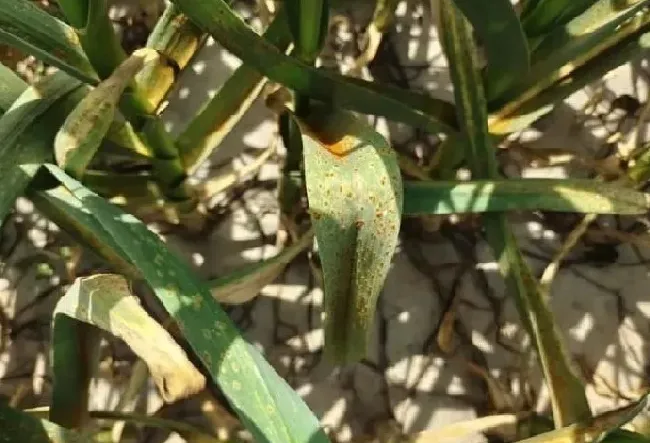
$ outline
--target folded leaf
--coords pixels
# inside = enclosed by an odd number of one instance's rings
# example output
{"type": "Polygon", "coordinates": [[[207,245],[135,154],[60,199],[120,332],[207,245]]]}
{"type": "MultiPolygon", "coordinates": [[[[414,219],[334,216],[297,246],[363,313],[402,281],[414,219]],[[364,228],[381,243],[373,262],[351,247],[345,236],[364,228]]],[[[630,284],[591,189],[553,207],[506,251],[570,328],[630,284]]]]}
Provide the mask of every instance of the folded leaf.
{"type": "Polygon", "coordinates": [[[385,139],[364,122],[347,112],[330,110],[316,105],[309,115],[299,119],[302,135],[309,209],[314,226],[324,273],[325,311],[325,353],[338,362],[351,362],[364,357],[368,338],[374,318],[376,301],[387,274],[398,237],[402,207],[402,186],[397,157],[385,139]]]}
{"type": "Polygon", "coordinates": [[[302,236],[295,244],[291,245],[274,257],[249,266],[220,278],[210,281],[212,295],[221,303],[232,304],[240,304],[248,301],[259,294],[262,289],[273,282],[296,256],[312,244],[313,232],[310,231],[302,236]]]}
{"type": "Polygon", "coordinates": [[[620,185],[604,183],[593,180],[568,179],[564,180],[538,179],[509,179],[505,180],[474,180],[465,182],[443,181],[404,182],[404,215],[496,212],[522,210],[533,210],[609,214],[642,214],[647,212],[650,207],[650,195],[620,185]]]}
{"type": "MultiPolygon", "coordinates": [[[[54,362],[54,391],[51,413],[55,413],[58,405],[64,406],[70,394],[70,386],[58,383],[57,376],[66,374],[70,365],[74,366],[75,362],[58,358],[57,352],[67,355],[67,348],[71,344],[57,340],[61,331],[59,324],[62,316],[94,326],[123,340],[146,364],[165,401],[172,402],[196,393],[205,387],[205,378],[188,359],[185,353],[166,330],[145,311],[136,297],[132,295],[127,281],[119,275],[102,274],[90,277],[78,278],[59,301],[56,306],[54,313],[53,358],[54,362]]],[[[67,410],[58,411],[65,414],[67,410]]],[[[68,325],[63,323],[64,328],[68,325]]]]}

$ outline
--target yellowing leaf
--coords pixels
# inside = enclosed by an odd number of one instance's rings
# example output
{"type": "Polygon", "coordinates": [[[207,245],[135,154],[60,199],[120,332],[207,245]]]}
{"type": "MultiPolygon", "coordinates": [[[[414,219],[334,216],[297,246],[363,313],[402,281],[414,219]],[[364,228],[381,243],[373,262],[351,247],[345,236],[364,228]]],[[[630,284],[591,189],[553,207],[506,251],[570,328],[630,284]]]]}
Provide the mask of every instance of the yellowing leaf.
{"type": "MultiPolygon", "coordinates": [[[[106,274],[77,279],[62,299],[58,303],[54,313],[56,325],[58,315],[63,315],[94,326],[108,332],[125,341],[130,348],[145,361],[164,399],[170,401],[186,397],[199,391],[205,386],[205,378],[192,364],[183,350],[163,327],[147,314],[137,298],[132,295],[126,280],[122,276],[106,274]]],[[[58,345],[55,340],[55,354],[58,345]]]]}
{"type": "Polygon", "coordinates": [[[325,307],[325,353],[338,362],[351,362],[364,356],[369,331],[372,324],[377,297],[383,285],[397,241],[403,202],[402,183],[396,156],[385,139],[364,122],[344,111],[332,111],[313,105],[311,113],[299,122],[302,135],[309,208],[314,226],[324,273],[325,307]]]}

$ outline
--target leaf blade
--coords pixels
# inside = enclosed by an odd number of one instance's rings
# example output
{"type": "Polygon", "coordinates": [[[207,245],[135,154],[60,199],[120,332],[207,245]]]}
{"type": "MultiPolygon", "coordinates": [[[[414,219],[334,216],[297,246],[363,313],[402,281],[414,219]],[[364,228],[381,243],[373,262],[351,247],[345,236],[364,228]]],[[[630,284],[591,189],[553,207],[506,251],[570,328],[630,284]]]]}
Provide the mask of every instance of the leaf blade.
{"type": "Polygon", "coordinates": [[[473,180],[465,182],[439,181],[405,182],[404,215],[496,212],[526,210],[612,214],[637,214],[646,212],[649,204],[649,195],[622,186],[588,180],[515,179],[503,180],[473,180]]]}

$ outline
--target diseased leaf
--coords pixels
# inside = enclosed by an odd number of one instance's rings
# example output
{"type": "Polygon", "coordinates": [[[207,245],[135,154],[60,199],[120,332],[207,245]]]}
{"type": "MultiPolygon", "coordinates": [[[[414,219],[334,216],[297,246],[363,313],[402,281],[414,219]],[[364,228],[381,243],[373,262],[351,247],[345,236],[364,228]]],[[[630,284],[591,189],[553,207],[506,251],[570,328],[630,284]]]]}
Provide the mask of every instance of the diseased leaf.
{"type": "Polygon", "coordinates": [[[49,421],[39,419],[28,414],[0,403],[0,441],[10,443],[16,442],[25,443],[92,443],[91,437],[83,437],[75,432],[69,430],[59,426],[49,421]]]}
{"type": "Polygon", "coordinates": [[[519,210],[534,210],[610,214],[641,214],[647,212],[650,206],[650,195],[619,185],[604,183],[593,180],[568,179],[564,180],[540,179],[507,179],[505,180],[474,180],[465,182],[451,181],[404,182],[404,215],[497,212],[519,210]]]}
{"type": "Polygon", "coordinates": [[[469,20],[485,48],[488,62],[484,78],[487,97],[491,100],[498,96],[529,72],[529,57],[527,40],[515,11],[510,0],[493,0],[489,1],[463,0],[454,0],[458,7],[469,20]]]}
{"type": "Polygon", "coordinates": [[[16,48],[60,69],[85,82],[92,83],[97,82],[97,77],[93,68],[84,53],[74,29],[50,15],[27,0],[0,0],[0,42],[16,48]]]}
{"type": "Polygon", "coordinates": [[[221,303],[230,304],[240,304],[248,301],[259,294],[262,289],[273,282],[296,256],[312,244],[313,232],[310,231],[302,236],[295,244],[291,245],[274,257],[246,267],[242,269],[211,281],[210,283],[212,295],[221,303]]]}
{"type": "MultiPolygon", "coordinates": [[[[138,299],[132,295],[127,281],[119,275],[101,274],[90,277],[78,278],[59,301],[54,312],[54,333],[53,338],[54,354],[54,398],[51,409],[53,415],[60,404],[55,400],[62,399],[61,407],[65,404],[69,386],[62,385],[57,386],[57,375],[64,375],[75,362],[57,358],[57,351],[66,351],[68,343],[57,341],[57,332],[62,330],[57,324],[65,317],[91,325],[123,340],[135,354],[144,360],[164,400],[170,403],[201,391],[205,385],[205,378],[188,359],[185,353],[166,330],[143,309],[138,299]]],[[[68,325],[64,321],[62,333],[68,325]]],[[[67,413],[65,409],[58,413],[67,413]]]]}
{"type": "Polygon", "coordinates": [[[157,109],[177,78],[177,69],[183,70],[204,40],[205,34],[184,15],[176,5],[169,4],[157,22],[147,41],[147,47],[157,50],[162,56],[157,63],[145,66],[137,75],[136,80],[146,98],[148,110],[152,113],[157,109]]]}
{"type": "Polygon", "coordinates": [[[38,165],[51,157],[51,142],[57,127],[65,115],[62,104],[51,113],[47,112],[57,101],[79,87],[81,83],[68,77],[63,73],[58,73],[47,77],[24,91],[20,96],[0,119],[0,176],[4,182],[0,190],[0,225],[12,207],[17,197],[21,195],[32,178],[18,166],[27,164],[38,165]]]}
{"type": "Polygon", "coordinates": [[[272,80],[283,84],[299,94],[323,101],[334,106],[368,114],[381,115],[393,120],[407,123],[424,128],[432,132],[449,132],[454,130],[453,107],[450,103],[393,87],[374,85],[370,82],[349,79],[323,70],[310,67],[287,55],[259,36],[242,22],[223,0],[199,2],[192,0],[173,0],[190,19],[202,29],[209,33],[229,51],[272,80]]]}
{"type": "Polygon", "coordinates": [[[62,127],[58,132],[54,141],[54,147],[55,157],[58,165],[75,177],[81,177],[87,166],[92,159],[112,124],[120,97],[138,71],[148,62],[157,59],[158,55],[154,50],[142,49],[137,51],[126,60],[106,79],[84,97],[66,119],[62,127]]]}
{"type": "Polygon", "coordinates": [[[188,343],[227,398],[243,423],[256,440],[267,442],[302,442],[319,443],[328,441],[315,418],[295,392],[279,394],[283,381],[267,363],[250,354],[258,351],[248,345],[212,296],[208,287],[195,276],[189,266],[169,250],[159,238],[134,217],[121,211],[90,191],[54,165],[46,165],[47,170],[76,198],[76,208],[82,208],[84,216],[90,215],[102,229],[97,235],[109,236],[117,247],[110,251],[137,269],[153,290],[158,299],[177,323],[188,343]],[[291,417],[286,414],[287,410],[293,411],[291,417]]]}
{"type": "MultiPolygon", "coordinates": [[[[266,81],[264,76],[246,64],[242,64],[228,79],[214,96],[198,112],[179,136],[176,141],[185,169],[191,173],[214,151],[250,107],[261,91],[266,81]]],[[[283,51],[287,48],[291,40],[286,23],[286,16],[281,10],[265,32],[263,37],[274,46],[283,51]]]]}
{"type": "Polygon", "coordinates": [[[384,138],[364,122],[345,111],[331,111],[323,107],[313,106],[313,111],[299,120],[302,137],[309,208],[315,231],[324,274],[325,308],[325,353],[338,362],[352,362],[365,356],[368,337],[374,318],[376,301],[387,274],[399,231],[402,208],[402,186],[397,157],[384,138]]]}
{"type": "MultiPolygon", "coordinates": [[[[558,428],[591,416],[582,381],[576,376],[549,307],[544,299],[534,278],[520,251],[505,215],[501,213],[487,213],[483,218],[487,239],[499,264],[499,269],[505,280],[508,292],[514,296],[521,320],[532,336],[550,393],[555,424],[558,428]]],[[[459,119],[467,141],[465,150],[474,177],[478,179],[499,179],[495,152],[488,129],[488,119],[486,101],[478,72],[478,63],[475,56],[469,23],[451,0],[439,0],[440,25],[443,47],[449,60],[459,119]]]]}

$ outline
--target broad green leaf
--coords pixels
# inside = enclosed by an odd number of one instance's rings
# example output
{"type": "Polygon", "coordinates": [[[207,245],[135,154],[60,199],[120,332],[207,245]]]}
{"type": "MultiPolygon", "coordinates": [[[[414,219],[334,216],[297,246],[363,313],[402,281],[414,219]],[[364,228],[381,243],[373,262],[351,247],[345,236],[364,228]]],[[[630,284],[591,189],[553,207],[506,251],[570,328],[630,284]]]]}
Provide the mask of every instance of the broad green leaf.
{"type": "MultiPolygon", "coordinates": [[[[559,428],[582,419],[591,417],[582,382],[575,374],[550,310],[546,303],[532,274],[523,258],[505,215],[501,213],[488,213],[483,216],[488,241],[499,264],[500,270],[506,282],[506,289],[514,296],[522,321],[532,336],[550,393],[555,424],[559,428]]],[[[489,133],[486,101],[478,71],[478,63],[475,56],[469,23],[451,0],[440,0],[439,7],[440,26],[443,47],[449,60],[459,119],[467,141],[466,153],[475,179],[495,179],[499,177],[495,153],[489,133]]]]}
{"type": "Polygon", "coordinates": [[[212,295],[221,303],[230,304],[240,304],[248,301],[259,294],[262,289],[276,280],[289,263],[300,253],[312,244],[313,232],[310,231],[302,236],[298,241],[285,249],[274,257],[248,266],[219,278],[210,281],[212,295]]]}
{"type": "Polygon", "coordinates": [[[321,69],[310,67],[287,55],[259,36],[239,19],[223,0],[214,0],[198,2],[193,0],[173,0],[190,19],[202,29],[209,33],[228,50],[271,80],[281,83],[301,95],[326,102],[335,107],[345,108],[362,113],[384,116],[391,120],[403,122],[427,129],[432,132],[446,132],[453,131],[453,108],[449,103],[387,86],[373,87],[372,83],[358,80],[354,81],[321,69]],[[423,101],[429,105],[421,106],[423,101]]]}
{"type": "Polygon", "coordinates": [[[10,443],[16,442],[25,443],[91,443],[92,439],[88,437],[83,437],[75,432],[66,429],[46,420],[42,420],[31,416],[31,415],[0,403],[0,441],[10,443]]]}
{"type": "Polygon", "coordinates": [[[0,63],[0,116],[9,109],[12,105],[24,91],[28,86],[25,82],[16,75],[11,69],[0,63]]]}
{"type": "Polygon", "coordinates": [[[159,238],[134,217],[119,210],[53,165],[46,165],[47,169],[77,200],[77,208],[83,208],[84,215],[91,215],[104,231],[97,235],[108,235],[117,246],[112,252],[138,270],[153,290],[158,299],[176,322],[190,346],[227,398],[243,423],[258,442],[328,442],[327,438],[319,426],[318,422],[295,392],[290,395],[279,395],[277,391],[283,382],[273,369],[259,366],[263,360],[252,356],[256,351],[248,345],[212,296],[208,287],[195,276],[189,266],[170,251],[159,238]],[[293,412],[291,416],[284,414],[287,407],[293,412]]]}
{"type": "Polygon", "coordinates": [[[603,441],[610,441],[613,443],[620,440],[613,437],[619,437],[626,441],[637,442],[646,440],[636,438],[638,434],[617,430],[622,426],[630,421],[646,408],[648,401],[648,395],[644,394],[639,400],[621,408],[601,414],[592,418],[580,421],[555,430],[551,431],[520,441],[520,443],[579,443],[586,442],[599,443],[603,441]]]}
{"type": "Polygon", "coordinates": [[[70,330],[74,331],[75,324],[82,323],[107,332],[124,341],[134,353],[145,362],[164,400],[170,403],[201,391],[205,385],[205,378],[192,364],[183,350],[174,340],[170,334],[146,312],[137,298],[132,295],[127,281],[121,275],[101,274],[89,277],[78,278],[58,302],[54,312],[53,341],[53,364],[54,384],[50,419],[60,424],[65,424],[55,419],[55,415],[64,416],[69,413],[68,404],[75,381],[69,378],[70,366],[74,366],[78,359],[64,359],[74,353],[77,343],[70,341],[70,330]]]}
{"type": "Polygon", "coordinates": [[[529,72],[529,55],[527,41],[516,13],[511,4],[510,0],[492,0],[488,2],[472,0],[454,0],[457,6],[469,20],[485,49],[488,62],[484,78],[486,93],[489,99],[494,99],[529,72]]]}
{"type": "Polygon", "coordinates": [[[650,438],[642,434],[622,429],[615,429],[606,435],[602,442],[605,443],[646,443],[650,442],[650,438]]]}
{"type": "Polygon", "coordinates": [[[25,174],[18,166],[25,164],[39,164],[50,159],[51,155],[51,143],[57,128],[66,114],[60,106],[51,112],[46,112],[60,99],[81,86],[79,82],[71,79],[63,73],[57,73],[44,79],[36,84],[25,90],[9,109],[0,119],[0,175],[3,181],[3,185],[0,189],[0,225],[15,202],[16,198],[20,196],[31,179],[29,175],[25,174]]]}
{"type": "Polygon", "coordinates": [[[573,18],[582,13],[598,0],[536,0],[529,1],[522,13],[522,23],[527,35],[533,37],[546,33],[564,24],[573,18]]]}
{"type": "Polygon", "coordinates": [[[63,12],[74,28],[82,47],[90,62],[101,79],[107,78],[112,72],[126,57],[125,53],[114,31],[113,26],[109,18],[106,0],[59,0],[58,2],[63,12]]]}
{"type": "Polygon", "coordinates": [[[158,56],[156,51],[148,49],[142,49],[135,52],[115,69],[111,75],[85,96],[68,116],[56,136],[54,143],[54,153],[58,165],[75,177],[81,177],[83,173],[97,151],[112,124],[117,108],[118,103],[125,89],[139,70],[148,62],[157,60],[158,56]]]}
{"type": "Polygon", "coordinates": [[[136,81],[147,100],[148,109],[152,112],[156,110],[177,78],[179,71],[185,68],[203,41],[205,35],[173,4],[169,4],[155,26],[148,38],[147,47],[158,51],[163,55],[156,64],[147,65],[136,77],[136,81]]]}
{"type": "Polygon", "coordinates": [[[83,51],[75,31],[67,25],[48,14],[27,0],[0,0],[0,42],[16,48],[63,70],[73,76],[86,82],[93,83],[97,81],[95,72],[83,51]]]}
{"type": "Polygon", "coordinates": [[[288,19],[289,27],[293,36],[293,40],[295,45],[295,56],[300,60],[306,64],[311,65],[318,56],[321,50],[327,35],[329,20],[329,0],[304,0],[300,1],[290,0],[285,3],[285,8],[288,19]]]}
{"type": "Polygon", "coordinates": [[[650,195],[617,185],[590,180],[569,179],[563,180],[541,179],[508,179],[504,180],[475,180],[466,182],[448,181],[404,182],[404,215],[496,212],[534,210],[610,214],[639,214],[646,213],[650,207],[650,195]]]}
{"type": "Polygon", "coordinates": [[[366,123],[347,112],[312,106],[311,113],[298,119],[302,136],[306,182],[310,212],[315,231],[324,274],[325,308],[325,353],[339,363],[352,362],[365,356],[368,337],[373,323],[376,301],[387,274],[399,231],[402,208],[402,183],[396,155],[385,139],[366,123]]]}
{"type": "MultiPolygon", "coordinates": [[[[250,107],[261,91],[266,81],[262,74],[243,63],[228,79],[215,95],[198,112],[179,136],[176,141],[185,169],[191,173],[216,149],[227,135],[250,107]]],[[[283,51],[288,47],[291,38],[287,27],[285,14],[281,10],[265,32],[264,37],[269,43],[283,51]]]]}

